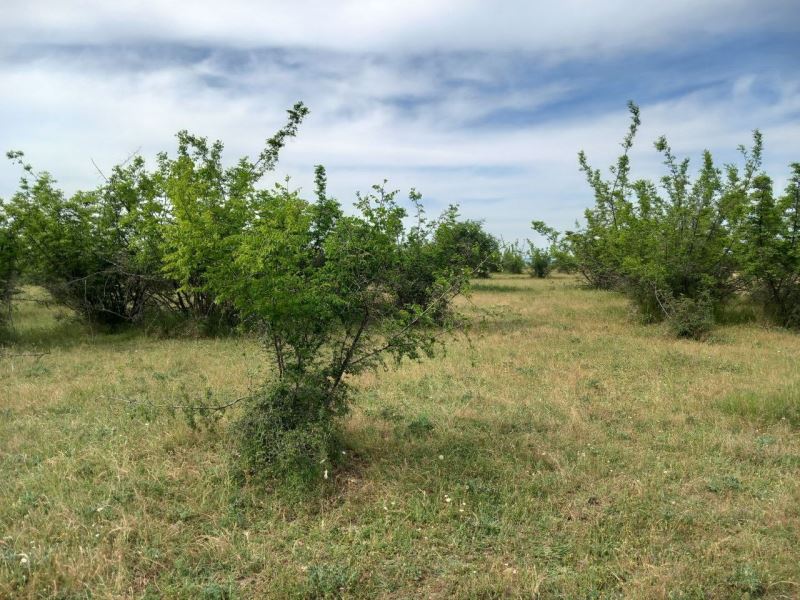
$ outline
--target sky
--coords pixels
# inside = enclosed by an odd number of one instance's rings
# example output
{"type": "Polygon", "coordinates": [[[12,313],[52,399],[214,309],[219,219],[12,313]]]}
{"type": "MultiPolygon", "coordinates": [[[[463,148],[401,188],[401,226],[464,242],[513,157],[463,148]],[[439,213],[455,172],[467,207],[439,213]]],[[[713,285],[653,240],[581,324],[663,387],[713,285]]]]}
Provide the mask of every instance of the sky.
{"type": "MultiPolygon", "coordinates": [[[[385,179],[405,196],[412,186],[422,193],[429,214],[458,203],[463,217],[483,220],[488,230],[507,241],[531,237],[530,220],[543,220],[560,229],[571,228],[594,199],[577,164],[577,151],[585,149],[593,166],[612,165],[628,123],[626,101],[639,103],[643,122],[632,156],[634,176],[659,177],[663,168],[652,141],[665,133],[676,153],[698,163],[702,150],[709,149],[720,164],[737,161],[737,146],[749,143],[756,128],[765,136],[764,166],[779,188],[785,183],[789,162],[800,161],[800,0],[629,0],[540,2],[531,0],[299,0],[289,1],[201,0],[0,0],[0,150],[23,150],[36,169],[50,171],[68,193],[100,184],[101,174],[137,151],[147,158],[175,148],[174,134],[182,129],[225,142],[227,160],[256,155],[267,138],[284,123],[287,109],[301,99],[312,111],[265,183],[289,178],[311,197],[314,164],[326,165],[330,192],[349,207],[359,192],[385,179]]],[[[0,163],[0,198],[14,194],[20,173],[9,161],[0,163]]]]}

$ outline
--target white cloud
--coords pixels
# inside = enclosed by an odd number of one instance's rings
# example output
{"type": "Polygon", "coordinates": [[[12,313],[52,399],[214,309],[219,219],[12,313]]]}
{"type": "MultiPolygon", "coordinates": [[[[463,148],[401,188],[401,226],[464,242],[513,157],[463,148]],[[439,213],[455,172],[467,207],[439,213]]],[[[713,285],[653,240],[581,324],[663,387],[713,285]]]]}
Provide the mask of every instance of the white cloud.
{"type": "MultiPolygon", "coordinates": [[[[331,190],[347,205],[356,192],[388,176],[390,184],[405,190],[414,185],[438,208],[457,201],[466,217],[485,218],[489,229],[508,239],[528,237],[530,219],[544,219],[559,227],[569,227],[592,198],[577,167],[576,152],[583,147],[598,167],[612,162],[627,124],[624,106],[583,114],[573,110],[520,121],[520,125],[475,125],[491,115],[537,110],[587,92],[575,77],[551,77],[536,85],[519,85],[517,78],[525,60],[541,63],[579,53],[610,53],[673,44],[681,36],[718,33],[777,19],[790,4],[734,2],[602,3],[565,2],[557,6],[526,3],[418,2],[368,2],[232,5],[193,3],[190,10],[172,3],[138,2],[5,2],[0,30],[6,52],[0,59],[0,125],[2,149],[24,149],[36,167],[51,170],[68,191],[98,183],[92,157],[104,170],[139,148],[146,157],[174,146],[173,133],[182,128],[225,141],[229,158],[256,153],[265,138],[283,123],[285,108],[302,98],[313,111],[283,155],[276,178],[288,172],[297,184],[310,190],[313,164],[327,164],[331,190]],[[49,49],[26,46],[33,41],[69,44],[49,49]],[[168,47],[136,45],[143,40],[167,42],[168,47]],[[191,42],[206,47],[195,51],[180,45],[191,42]],[[73,44],[114,44],[87,49],[73,44]],[[526,54],[507,52],[524,46],[526,54]]],[[[764,128],[769,171],[784,174],[800,137],[800,78],[787,79],[745,69],[734,79],[705,91],[689,92],[642,105],[644,123],[633,159],[640,174],[657,175],[660,162],[651,141],[666,132],[678,153],[696,156],[706,147],[725,160],[735,159],[735,146],[748,142],[751,129],[764,128]],[[766,86],[771,91],[769,102],[758,96],[766,86]]],[[[0,166],[0,197],[14,191],[18,173],[7,164],[0,166]]]]}
{"type": "Polygon", "coordinates": [[[529,50],[539,52],[615,52],[678,43],[693,36],[717,35],[746,27],[776,25],[798,28],[788,17],[797,12],[794,0],[766,0],[756,3],[746,0],[706,0],[700,3],[689,0],[613,0],[595,3],[587,0],[563,0],[556,2],[517,0],[312,0],[277,1],[249,0],[194,0],[190,2],[159,0],[4,0],[3,18],[0,22],[0,36],[11,44],[48,41],[54,43],[116,43],[130,41],[170,41],[250,47],[305,47],[352,51],[499,50],[529,50]]]}

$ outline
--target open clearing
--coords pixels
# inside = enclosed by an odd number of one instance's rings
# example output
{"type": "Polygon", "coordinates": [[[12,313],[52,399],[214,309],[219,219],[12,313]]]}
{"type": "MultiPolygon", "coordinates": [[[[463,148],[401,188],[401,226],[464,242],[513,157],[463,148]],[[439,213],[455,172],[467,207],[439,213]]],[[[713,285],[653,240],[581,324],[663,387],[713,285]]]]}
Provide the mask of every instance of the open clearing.
{"type": "Polygon", "coordinates": [[[341,468],[332,469],[325,497],[302,502],[252,485],[242,487],[229,479],[228,415],[213,429],[192,430],[183,415],[160,406],[213,393],[214,400],[235,399],[266,374],[264,355],[254,339],[160,339],[139,334],[97,334],[32,302],[18,302],[18,342],[8,354],[50,350],[46,357],[0,357],[0,598],[168,597],[173,598],[347,597],[429,598],[554,597],[717,598],[740,597],[793,598],[800,594],[800,335],[752,324],[720,326],[709,342],[678,341],[658,327],[638,325],[621,295],[580,289],[575,279],[499,276],[477,283],[467,310],[476,314],[470,342],[456,338],[438,359],[360,378],[357,405],[344,424],[350,449],[341,468]]]}

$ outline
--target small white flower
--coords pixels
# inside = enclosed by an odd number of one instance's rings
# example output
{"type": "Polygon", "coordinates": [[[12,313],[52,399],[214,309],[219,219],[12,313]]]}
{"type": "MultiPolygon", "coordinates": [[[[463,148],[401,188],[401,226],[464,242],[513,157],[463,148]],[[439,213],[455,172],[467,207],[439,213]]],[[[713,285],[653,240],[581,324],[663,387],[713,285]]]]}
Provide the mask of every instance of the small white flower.
{"type": "Polygon", "coordinates": [[[439,457],[438,455],[439,460],[444,460],[444,456],[440,454],[439,457]]]}
{"type": "Polygon", "coordinates": [[[326,468],[324,471],[324,479],[328,480],[328,471],[326,468]]]}

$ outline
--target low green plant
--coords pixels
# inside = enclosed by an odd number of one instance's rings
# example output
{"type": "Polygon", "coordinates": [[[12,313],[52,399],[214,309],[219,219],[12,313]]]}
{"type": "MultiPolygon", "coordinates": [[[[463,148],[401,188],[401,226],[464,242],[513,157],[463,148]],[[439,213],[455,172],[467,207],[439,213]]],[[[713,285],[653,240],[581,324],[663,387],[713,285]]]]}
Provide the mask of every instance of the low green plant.
{"type": "Polygon", "coordinates": [[[500,260],[500,264],[503,272],[514,274],[522,274],[526,266],[526,262],[522,251],[517,242],[505,246],[502,251],[500,260]]]}
{"type": "Polygon", "coordinates": [[[332,600],[344,597],[353,590],[358,581],[358,573],[352,567],[332,564],[322,564],[309,566],[307,584],[306,597],[332,600]]]}
{"type": "Polygon", "coordinates": [[[294,384],[283,378],[259,390],[249,401],[243,416],[237,421],[233,429],[236,434],[242,465],[257,476],[283,480],[284,484],[299,484],[303,489],[322,483],[328,470],[332,469],[332,462],[337,456],[337,439],[334,424],[335,417],[340,416],[346,411],[346,396],[344,388],[340,388],[332,398],[327,392],[326,382],[307,377],[294,384]]]}
{"type": "Polygon", "coordinates": [[[712,301],[706,296],[702,296],[697,299],[684,296],[676,299],[655,300],[666,303],[664,309],[667,315],[667,320],[676,337],[700,340],[708,336],[715,324],[715,319],[712,301]]]}
{"type": "Polygon", "coordinates": [[[738,392],[730,394],[718,401],[718,407],[724,412],[766,424],[785,423],[795,428],[800,427],[800,389],[796,384],[771,392],[738,392]]]}
{"type": "Polygon", "coordinates": [[[760,598],[766,593],[768,588],[762,576],[756,568],[750,564],[744,564],[738,566],[728,580],[729,585],[744,598],[760,598]]]}

